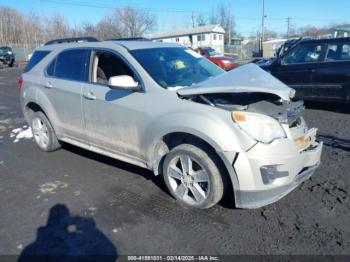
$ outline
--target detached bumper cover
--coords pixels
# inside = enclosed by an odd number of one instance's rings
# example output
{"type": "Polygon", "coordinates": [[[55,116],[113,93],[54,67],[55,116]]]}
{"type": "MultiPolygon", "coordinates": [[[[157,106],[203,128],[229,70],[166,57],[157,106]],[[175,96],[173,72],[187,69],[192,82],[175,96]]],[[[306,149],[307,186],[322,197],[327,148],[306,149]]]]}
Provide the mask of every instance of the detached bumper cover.
{"type": "MultiPolygon", "coordinates": [[[[263,186],[259,186],[259,190],[245,190],[240,189],[235,191],[235,195],[236,207],[241,208],[245,208],[252,209],[257,208],[268,205],[275,202],[279,200],[291,192],[303,182],[309,179],[320,164],[320,160],[323,146],[322,142],[315,147],[307,151],[303,152],[302,157],[302,161],[303,165],[299,167],[300,171],[295,174],[290,173],[291,178],[287,183],[280,185],[276,185],[272,187],[268,187],[260,190],[263,186]]],[[[288,171],[292,171],[291,169],[288,171]]]]}

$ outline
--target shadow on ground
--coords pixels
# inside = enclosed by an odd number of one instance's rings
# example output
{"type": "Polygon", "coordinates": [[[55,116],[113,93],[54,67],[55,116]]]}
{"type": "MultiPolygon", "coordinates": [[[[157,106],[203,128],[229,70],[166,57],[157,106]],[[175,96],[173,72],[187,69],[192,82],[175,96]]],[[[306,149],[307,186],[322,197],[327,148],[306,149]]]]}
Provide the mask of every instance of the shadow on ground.
{"type": "Polygon", "coordinates": [[[60,204],[51,207],[46,225],[38,229],[36,240],[25,248],[18,259],[19,262],[26,261],[107,261],[116,261],[117,257],[117,249],[114,245],[96,226],[94,219],[90,218],[85,218],[77,216],[71,216],[67,206],[60,204]]]}
{"type": "MultiPolygon", "coordinates": [[[[171,198],[173,198],[168,191],[164,182],[162,175],[155,176],[153,172],[147,169],[121,161],[90,151],[69,144],[63,143],[63,148],[73,153],[90,159],[96,161],[112,166],[116,168],[126,170],[124,171],[130,172],[143,177],[147,180],[151,181],[171,198]]],[[[235,201],[233,193],[231,184],[229,183],[227,190],[222,200],[220,201],[220,205],[225,208],[231,209],[235,209],[235,201]]]]}
{"type": "Polygon", "coordinates": [[[63,148],[73,153],[107,165],[111,166],[139,175],[143,177],[147,180],[151,181],[163,191],[167,194],[170,195],[167,190],[166,186],[161,176],[155,176],[153,172],[147,169],[131,164],[121,161],[117,160],[113,158],[96,153],[68,144],[64,143],[63,148]]]}
{"type": "Polygon", "coordinates": [[[346,152],[350,152],[350,140],[348,139],[339,138],[335,136],[323,134],[320,133],[318,136],[320,140],[324,142],[325,145],[336,149],[340,149],[346,151],[346,152]]]}
{"type": "Polygon", "coordinates": [[[307,109],[312,109],[321,110],[330,111],[338,113],[346,113],[346,114],[350,113],[350,104],[339,103],[321,102],[316,102],[306,101],[304,102],[307,109]]]}

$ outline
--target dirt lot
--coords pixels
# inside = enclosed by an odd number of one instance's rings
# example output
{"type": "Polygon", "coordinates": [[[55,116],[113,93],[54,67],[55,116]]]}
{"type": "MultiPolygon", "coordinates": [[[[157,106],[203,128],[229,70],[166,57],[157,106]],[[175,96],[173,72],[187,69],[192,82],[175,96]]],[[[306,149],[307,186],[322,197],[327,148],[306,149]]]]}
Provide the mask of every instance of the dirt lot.
{"type": "Polygon", "coordinates": [[[183,209],[165,191],[161,179],[153,177],[152,172],[67,145],[61,150],[51,153],[42,153],[28,136],[26,124],[20,111],[17,86],[17,79],[20,74],[19,69],[0,69],[0,254],[19,254],[37,249],[58,252],[62,250],[78,250],[82,254],[91,252],[110,254],[255,254],[350,254],[350,114],[345,107],[309,104],[305,117],[310,127],[315,126],[319,128],[320,138],[326,144],[322,158],[322,165],[313,177],[289,195],[277,203],[257,210],[238,210],[226,205],[219,205],[209,210],[200,211],[183,209]]]}

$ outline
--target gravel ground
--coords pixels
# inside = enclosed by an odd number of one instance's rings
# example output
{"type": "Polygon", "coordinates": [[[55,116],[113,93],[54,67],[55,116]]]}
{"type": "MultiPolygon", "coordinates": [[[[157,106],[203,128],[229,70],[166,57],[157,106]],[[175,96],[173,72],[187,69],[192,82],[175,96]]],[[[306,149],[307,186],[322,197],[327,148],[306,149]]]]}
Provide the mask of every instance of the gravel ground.
{"type": "Polygon", "coordinates": [[[325,145],[321,166],[312,178],[279,202],[257,210],[240,210],[232,208],[229,204],[218,205],[209,210],[189,210],[178,205],[166,192],[161,179],[155,178],[151,172],[134,166],[67,145],[61,150],[51,153],[42,153],[28,136],[26,124],[20,111],[17,87],[17,80],[21,70],[14,68],[0,70],[0,250],[0,254],[22,254],[36,249],[57,252],[64,249],[67,253],[78,250],[82,255],[91,252],[115,255],[126,254],[262,254],[269,255],[304,254],[350,255],[350,113],[345,107],[317,104],[309,104],[305,116],[308,124],[319,128],[319,138],[324,141],[325,145]]]}

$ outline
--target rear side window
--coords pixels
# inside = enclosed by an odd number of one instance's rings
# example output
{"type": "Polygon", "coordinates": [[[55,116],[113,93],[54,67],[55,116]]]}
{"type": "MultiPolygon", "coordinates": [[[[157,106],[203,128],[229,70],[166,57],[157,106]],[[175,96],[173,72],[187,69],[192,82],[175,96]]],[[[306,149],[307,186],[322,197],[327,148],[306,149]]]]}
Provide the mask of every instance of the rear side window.
{"type": "Polygon", "coordinates": [[[47,75],[69,80],[82,81],[87,81],[87,70],[86,66],[88,61],[87,60],[89,52],[88,50],[82,50],[72,50],[64,51],[57,56],[50,64],[46,71],[47,75]]]}
{"type": "Polygon", "coordinates": [[[50,53],[50,51],[35,51],[32,56],[30,60],[24,70],[24,74],[25,73],[29,71],[41,61],[44,57],[50,53]]]}
{"type": "Polygon", "coordinates": [[[350,44],[345,44],[342,43],[338,44],[332,44],[328,46],[327,54],[326,58],[326,62],[350,60],[350,44]]]}
{"type": "Polygon", "coordinates": [[[340,54],[341,60],[350,60],[350,44],[344,44],[342,47],[341,52],[341,56],[340,54]]]}

